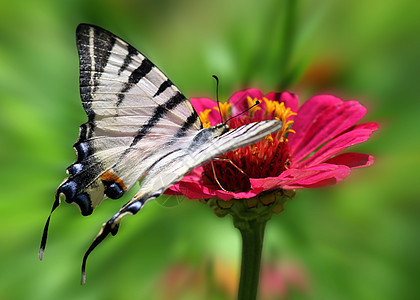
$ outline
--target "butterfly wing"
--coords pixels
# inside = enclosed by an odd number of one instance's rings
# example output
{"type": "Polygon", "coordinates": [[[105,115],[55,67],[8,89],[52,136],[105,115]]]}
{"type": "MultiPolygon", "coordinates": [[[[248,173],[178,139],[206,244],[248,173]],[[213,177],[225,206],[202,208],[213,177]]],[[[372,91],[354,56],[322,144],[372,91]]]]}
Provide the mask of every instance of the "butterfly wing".
{"type": "Polygon", "coordinates": [[[80,61],[80,90],[83,106],[88,116],[88,122],[81,126],[78,140],[74,146],[77,153],[77,159],[68,169],[70,176],[57,190],[57,194],[65,194],[67,202],[75,202],[79,207],[83,215],[88,215],[105,197],[118,198],[131,188],[151,165],[156,158],[150,159],[157,151],[165,147],[171,139],[178,138],[200,129],[201,123],[191,104],[159,69],[133,47],[111,33],[99,27],[82,24],[76,30],[77,43],[80,61]]]}

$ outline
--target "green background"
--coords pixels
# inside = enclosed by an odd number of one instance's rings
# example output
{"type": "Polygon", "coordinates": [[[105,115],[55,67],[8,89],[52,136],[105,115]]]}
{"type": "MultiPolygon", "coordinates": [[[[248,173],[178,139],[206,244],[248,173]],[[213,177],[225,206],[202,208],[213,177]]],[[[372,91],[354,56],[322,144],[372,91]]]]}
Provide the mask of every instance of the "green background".
{"type": "Polygon", "coordinates": [[[88,263],[86,286],[79,285],[81,257],[100,227],[131,195],[122,200],[104,202],[91,217],[82,218],[75,206],[62,205],[53,216],[44,261],[40,263],[37,253],[43,226],[52,204],[56,188],[65,177],[64,169],[76,158],[72,146],[78,136],[78,126],[86,120],[78,94],[78,60],[75,42],[75,28],[81,22],[102,26],[127,40],[146,55],[167,74],[188,97],[214,96],[214,82],[210,75],[217,74],[221,81],[221,98],[226,99],[233,93],[245,87],[261,88],[264,92],[287,90],[299,94],[301,104],[312,95],[330,93],[347,100],[356,99],[369,108],[364,121],[379,122],[380,128],[369,141],[350,150],[373,154],[377,160],[372,167],[353,171],[351,176],[337,186],[321,189],[299,190],[296,199],[289,202],[283,214],[272,219],[268,224],[264,254],[264,265],[276,266],[281,277],[275,284],[281,291],[270,299],[414,299],[418,297],[419,267],[419,135],[420,5],[415,1],[404,0],[304,1],[185,1],[110,1],[25,1],[17,0],[0,3],[0,299],[232,299],[219,282],[235,287],[237,279],[228,272],[237,272],[240,249],[239,234],[234,229],[229,218],[219,219],[204,205],[187,200],[172,209],[152,202],[139,214],[124,221],[117,237],[109,238],[93,253],[88,263]],[[214,265],[223,266],[221,274],[214,265]],[[175,275],[164,280],[168,273],[175,275]]]}

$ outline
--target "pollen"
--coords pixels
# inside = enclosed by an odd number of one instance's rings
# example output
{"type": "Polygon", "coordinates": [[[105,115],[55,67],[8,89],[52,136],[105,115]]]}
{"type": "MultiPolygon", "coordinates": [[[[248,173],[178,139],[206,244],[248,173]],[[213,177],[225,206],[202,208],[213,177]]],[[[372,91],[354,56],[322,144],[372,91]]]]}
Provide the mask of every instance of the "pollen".
{"type": "Polygon", "coordinates": [[[209,115],[212,110],[211,109],[207,109],[199,113],[199,117],[203,125],[203,128],[207,128],[211,127],[210,121],[209,119],[209,115]]]}
{"type": "Polygon", "coordinates": [[[262,108],[255,104],[259,104],[261,101],[256,98],[251,98],[249,95],[247,98],[248,103],[248,107],[252,107],[250,110],[249,113],[249,117],[252,119],[256,111],[261,110],[261,109],[262,108]],[[251,106],[255,106],[253,107],[251,106]]]}
{"type": "Polygon", "coordinates": [[[274,114],[274,118],[283,122],[283,125],[281,129],[277,134],[279,138],[283,137],[285,135],[290,132],[294,132],[294,130],[290,129],[291,125],[293,124],[293,120],[288,120],[291,116],[296,115],[298,114],[294,112],[288,107],[286,108],[283,102],[279,103],[280,102],[274,102],[275,104],[274,114]]]}
{"type": "Polygon", "coordinates": [[[271,147],[269,146],[273,145],[274,141],[274,139],[271,134],[267,136],[266,136],[263,141],[264,141],[263,145],[267,147],[271,147]]]}
{"type": "MultiPolygon", "coordinates": [[[[231,103],[225,102],[223,103],[219,103],[220,108],[220,112],[224,120],[227,120],[229,117],[229,110],[231,106],[231,103]]],[[[219,109],[218,107],[214,107],[212,108],[218,111],[219,111],[219,109]]]]}
{"type": "Polygon", "coordinates": [[[272,114],[275,111],[277,102],[270,100],[264,97],[263,99],[266,105],[264,116],[264,119],[268,119],[272,114]]]}

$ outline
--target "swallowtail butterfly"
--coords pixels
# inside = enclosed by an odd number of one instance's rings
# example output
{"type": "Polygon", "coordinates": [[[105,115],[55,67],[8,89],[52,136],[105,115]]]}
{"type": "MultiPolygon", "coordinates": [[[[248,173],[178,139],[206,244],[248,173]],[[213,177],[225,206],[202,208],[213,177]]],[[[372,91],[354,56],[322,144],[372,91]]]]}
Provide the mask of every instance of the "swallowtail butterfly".
{"type": "Polygon", "coordinates": [[[64,195],[66,202],[76,204],[84,216],[91,214],[104,198],[118,199],[124,195],[139,179],[143,178],[138,193],[105,223],[83,258],[82,271],[82,282],[85,280],[84,270],[88,255],[109,233],[116,235],[121,218],[129,214],[136,214],[147,201],[159,197],[166,189],[180,180],[191,170],[229,151],[254,143],[267,135],[280,129],[283,124],[277,120],[270,120],[249,124],[230,131],[226,122],[209,128],[204,129],[198,115],[189,101],[155,65],[132,46],[108,31],[94,25],[80,24],[75,31],[80,64],[80,93],[83,107],[89,120],[80,126],[78,139],[74,146],[78,158],[66,169],[69,175],[57,189],[53,206],[44,228],[39,255],[42,260],[47,238],[47,233],[51,215],[60,203],[60,195],[64,195]]]}

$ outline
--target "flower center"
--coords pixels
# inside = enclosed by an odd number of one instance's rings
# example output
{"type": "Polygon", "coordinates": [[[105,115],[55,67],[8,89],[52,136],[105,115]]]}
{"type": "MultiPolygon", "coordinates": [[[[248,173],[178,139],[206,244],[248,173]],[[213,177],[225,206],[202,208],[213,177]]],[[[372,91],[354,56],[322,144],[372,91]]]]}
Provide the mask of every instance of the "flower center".
{"type": "MultiPolygon", "coordinates": [[[[243,191],[249,191],[251,187],[249,178],[257,178],[276,177],[289,168],[291,158],[288,146],[287,133],[294,132],[290,127],[293,122],[289,117],[297,114],[284,106],[284,103],[280,103],[263,98],[262,100],[265,102],[264,119],[277,119],[282,121],[283,125],[282,129],[265,137],[264,139],[254,144],[226,153],[208,164],[204,165],[203,179],[223,190],[234,192],[243,191]]],[[[257,110],[251,109],[247,115],[236,118],[229,121],[229,127],[232,129],[257,121],[254,117],[257,110]]],[[[249,107],[253,105],[257,99],[251,99],[249,96],[248,101],[249,107]]]]}

